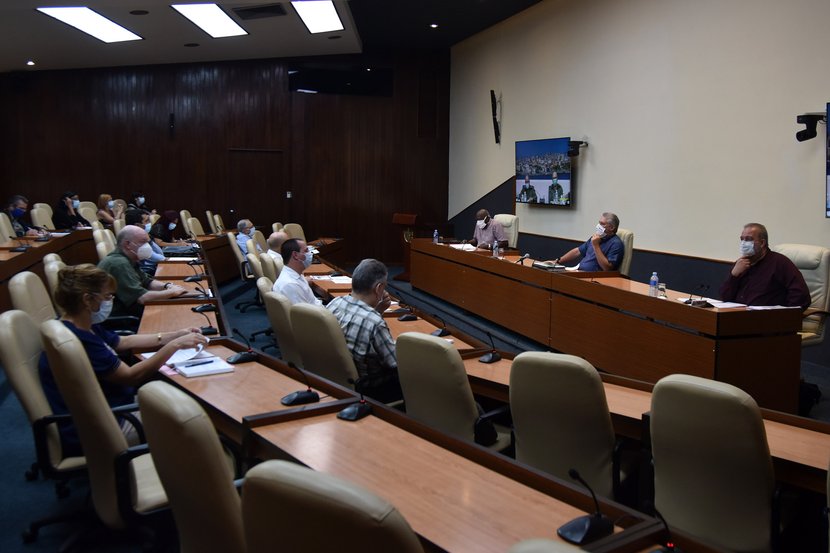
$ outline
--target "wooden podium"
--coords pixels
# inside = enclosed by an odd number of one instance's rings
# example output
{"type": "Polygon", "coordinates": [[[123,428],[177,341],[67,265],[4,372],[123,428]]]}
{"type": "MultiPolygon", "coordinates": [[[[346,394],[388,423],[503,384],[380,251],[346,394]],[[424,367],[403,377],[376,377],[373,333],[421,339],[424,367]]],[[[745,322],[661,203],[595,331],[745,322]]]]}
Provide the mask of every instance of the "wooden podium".
{"type": "Polygon", "coordinates": [[[394,280],[410,282],[410,242],[414,236],[414,232],[413,228],[416,224],[417,218],[417,214],[403,213],[393,213],[392,223],[400,228],[401,234],[401,241],[403,252],[404,269],[402,273],[395,277],[394,280]]]}

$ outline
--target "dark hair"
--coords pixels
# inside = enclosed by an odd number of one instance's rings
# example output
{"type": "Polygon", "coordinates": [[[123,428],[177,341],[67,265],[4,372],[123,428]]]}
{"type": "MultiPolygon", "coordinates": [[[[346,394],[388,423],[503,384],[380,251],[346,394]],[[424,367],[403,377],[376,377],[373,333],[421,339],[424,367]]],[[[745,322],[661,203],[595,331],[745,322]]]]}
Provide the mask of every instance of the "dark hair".
{"type": "Polygon", "coordinates": [[[117,289],[117,284],[115,278],[105,271],[91,264],[83,264],[75,266],[68,266],[60,270],[58,274],[58,284],[55,294],[55,301],[66,314],[73,315],[79,313],[83,306],[83,294],[99,294],[106,288],[117,289]]]}
{"type": "Polygon", "coordinates": [[[67,198],[71,198],[74,196],[78,195],[76,192],[72,191],[66,191],[60,196],[60,200],[62,201],[67,198]]]}
{"type": "Polygon", "coordinates": [[[19,195],[14,195],[9,198],[9,199],[7,203],[7,207],[10,207],[16,204],[21,201],[22,201],[28,205],[29,201],[25,196],[19,195]]]}
{"type": "Polygon", "coordinates": [[[147,215],[146,211],[139,209],[128,209],[125,213],[125,225],[140,225],[144,216],[147,215]]]}
{"type": "Polygon", "coordinates": [[[180,215],[176,211],[172,210],[167,210],[162,213],[159,222],[165,222],[165,229],[168,223],[172,223],[178,219],[180,215]]]}
{"type": "Polygon", "coordinates": [[[280,252],[282,256],[283,262],[286,266],[290,262],[291,256],[293,252],[301,252],[300,239],[292,238],[285,241],[282,246],[280,252]]]}

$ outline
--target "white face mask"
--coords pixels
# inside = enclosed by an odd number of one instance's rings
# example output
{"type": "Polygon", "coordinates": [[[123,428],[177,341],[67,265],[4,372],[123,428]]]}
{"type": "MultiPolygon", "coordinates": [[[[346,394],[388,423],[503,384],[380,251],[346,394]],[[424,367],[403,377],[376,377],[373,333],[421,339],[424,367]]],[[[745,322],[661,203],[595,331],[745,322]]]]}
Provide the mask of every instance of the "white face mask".
{"type": "Polygon", "coordinates": [[[143,197],[137,197],[136,199],[137,205],[141,206],[142,205],[144,204],[145,200],[145,198],[143,197]]]}
{"type": "Polygon", "coordinates": [[[486,226],[487,222],[486,219],[481,219],[483,220],[478,220],[477,219],[476,224],[478,228],[483,230],[486,226]]]}
{"type": "Polygon", "coordinates": [[[168,226],[168,230],[172,231],[173,230],[177,227],[176,223],[169,223],[168,226]]]}
{"type": "Polygon", "coordinates": [[[149,243],[144,243],[146,244],[141,245],[136,252],[138,259],[143,261],[149,259],[152,255],[152,248],[149,243]]]}
{"type": "Polygon", "coordinates": [[[110,209],[114,208],[115,206],[115,202],[111,200],[107,202],[107,204],[110,209]]]}
{"type": "Polygon", "coordinates": [[[80,205],[80,200],[72,200],[72,205],[73,209],[78,209],[80,205]]]}
{"type": "Polygon", "coordinates": [[[150,232],[152,227],[151,223],[148,223],[144,225],[144,228],[147,233],[149,233],[150,232]]]}
{"type": "Polygon", "coordinates": [[[306,269],[312,264],[313,260],[313,254],[311,251],[307,251],[304,255],[303,263],[304,269],[306,269]]]}
{"type": "Polygon", "coordinates": [[[595,228],[595,233],[601,236],[605,236],[605,229],[602,225],[598,223],[595,228]]]}
{"type": "Polygon", "coordinates": [[[113,300],[105,300],[100,303],[99,310],[91,313],[91,320],[92,324],[99,324],[105,321],[110,315],[112,311],[113,307],[113,300]]]}
{"type": "Polygon", "coordinates": [[[740,256],[743,257],[752,257],[755,253],[754,241],[745,241],[741,240],[739,248],[740,256]]]}

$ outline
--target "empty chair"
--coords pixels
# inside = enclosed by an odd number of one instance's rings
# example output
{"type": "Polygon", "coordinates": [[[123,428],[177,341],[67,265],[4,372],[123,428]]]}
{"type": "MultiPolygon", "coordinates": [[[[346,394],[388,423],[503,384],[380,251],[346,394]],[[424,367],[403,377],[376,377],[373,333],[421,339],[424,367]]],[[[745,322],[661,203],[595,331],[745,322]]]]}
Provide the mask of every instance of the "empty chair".
{"type": "Polygon", "coordinates": [[[116,235],[123,229],[125,225],[125,221],[124,217],[119,217],[113,221],[113,230],[112,232],[116,235]]]}
{"type": "Polygon", "coordinates": [[[576,468],[599,494],[613,499],[616,470],[612,461],[615,444],[615,436],[602,382],[595,368],[584,359],[571,355],[537,352],[524,352],[514,359],[510,374],[510,404],[514,425],[516,460],[565,480],[569,480],[568,471],[576,468]]]}
{"type": "Polygon", "coordinates": [[[96,251],[100,262],[106,257],[113,251],[114,251],[115,247],[107,242],[100,242],[96,244],[96,251]]]}
{"type": "Polygon", "coordinates": [[[41,279],[35,273],[24,271],[15,275],[10,279],[8,287],[12,305],[16,309],[24,311],[31,316],[34,321],[39,324],[48,320],[53,320],[57,318],[57,314],[51,300],[50,295],[41,279]]]}
{"type": "Polygon", "coordinates": [[[192,216],[188,209],[184,209],[179,211],[179,219],[183,229],[188,236],[191,234],[191,230],[189,226],[189,221],[192,216]]]}
{"type": "Polygon", "coordinates": [[[224,232],[226,229],[222,218],[220,214],[214,214],[214,220],[217,230],[217,232],[224,232]]]}
{"type": "MultiPolygon", "coordinates": [[[[259,269],[260,275],[256,280],[257,290],[257,300],[264,305],[264,294],[270,292],[273,286],[273,281],[267,277],[262,276],[261,268],[259,269]]],[[[255,341],[257,336],[263,334],[269,336],[273,336],[274,332],[270,324],[269,326],[251,333],[250,340],[255,341]]],[[[268,347],[277,347],[272,343],[262,347],[263,350],[268,347]]],[[[249,259],[253,254],[248,254],[249,259]]],[[[259,261],[257,258],[257,264],[259,261]]]]}
{"type": "Polygon", "coordinates": [[[58,277],[60,270],[67,266],[66,264],[59,260],[57,261],[52,261],[48,263],[44,262],[44,271],[47,281],[48,289],[53,302],[54,302],[54,295],[59,282],[59,277],[58,277]]]}
{"type": "Polygon", "coordinates": [[[180,540],[180,552],[185,553],[222,553],[245,550],[240,498],[234,483],[234,474],[212,423],[200,405],[187,394],[162,381],[153,381],[139,388],[138,395],[142,419],[154,463],[172,508],[180,540]]]}
{"type": "Polygon", "coordinates": [[[354,388],[353,382],[359,378],[351,353],[347,347],[345,337],[336,317],[323,306],[308,304],[296,304],[291,307],[291,323],[300,356],[305,369],[348,388],[354,388]]]}
{"type": "Polygon", "coordinates": [[[205,233],[200,221],[194,217],[190,217],[188,221],[188,227],[191,232],[191,236],[201,236],[205,234],[205,233]]]}
{"type": "Polygon", "coordinates": [[[427,425],[461,439],[502,450],[510,444],[509,432],[496,432],[489,420],[481,418],[481,412],[473,397],[466,371],[459,352],[444,339],[426,334],[414,332],[407,332],[399,336],[396,343],[399,379],[405,402],[407,415],[427,425]]]}
{"type": "Polygon", "coordinates": [[[39,208],[45,210],[49,217],[52,218],[54,214],[52,206],[47,203],[35,203],[31,206],[34,210],[34,208],[39,208]]]}
{"type": "Polygon", "coordinates": [[[260,253],[259,255],[261,268],[264,276],[268,278],[274,283],[278,277],[282,267],[278,267],[273,257],[267,253],[260,253]]]}
{"type": "Polygon", "coordinates": [[[624,256],[617,270],[623,275],[628,276],[630,272],[630,269],[633,256],[633,248],[634,232],[627,229],[619,228],[617,231],[617,235],[623,243],[624,249],[624,256]]]}
{"type": "Polygon", "coordinates": [[[278,232],[283,229],[283,224],[280,222],[274,222],[272,225],[272,232],[278,232]]]}
{"type": "MultiPolygon", "coordinates": [[[[241,251],[236,241],[235,234],[229,231],[226,235],[229,241],[230,247],[237,261],[240,273],[240,278],[244,281],[253,280],[256,278],[250,268],[247,260],[241,251]]],[[[253,306],[260,305],[258,301],[252,301],[248,302],[241,302],[236,304],[236,308],[243,312],[253,306]]]]}
{"type": "Polygon", "coordinates": [[[289,462],[271,460],[256,466],[247,473],[243,486],[242,511],[248,553],[270,553],[277,550],[310,553],[359,550],[365,553],[414,553],[423,551],[419,540],[407,522],[395,507],[362,487],[330,475],[289,462]]]}
{"type": "Polygon", "coordinates": [[[212,211],[208,210],[206,210],[206,218],[207,222],[212,234],[217,234],[218,232],[212,211]]]}
{"type": "Polygon", "coordinates": [[[299,239],[307,242],[303,228],[300,224],[294,223],[285,224],[282,230],[291,238],[299,239]]]}
{"type": "Polygon", "coordinates": [[[655,505],[671,526],[730,551],[753,552],[772,550],[778,524],[773,517],[774,476],[763,422],[756,402],[745,392],[729,384],[682,374],[675,374],[663,378],[654,386],[651,407],[651,436],[654,471],[655,505]]]}
{"type": "Polygon", "coordinates": [[[830,310],[830,249],[819,246],[800,244],[781,244],[771,249],[789,258],[799,270],[804,278],[811,295],[811,303],[802,323],[802,329],[799,333],[801,337],[803,347],[818,345],[823,342],[825,334],[825,322],[830,310]]]}
{"type": "Polygon", "coordinates": [[[0,234],[2,234],[0,242],[5,242],[11,238],[16,237],[16,233],[7,214],[4,212],[0,212],[0,234]]]}
{"type": "Polygon", "coordinates": [[[510,214],[495,214],[493,220],[501,224],[504,229],[506,238],[507,238],[509,248],[516,248],[519,232],[519,219],[516,215],[510,214]]]}
{"type": "Polygon", "coordinates": [[[50,230],[56,230],[52,220],[51,213],[41,207],[33,207],[30,212],[31,221],[35,227],[41,227],[50,230]]]}
{"type": "Polygon", "coordinates": [[[267,291],[263,296],[264,303],[270,324],[275,334],[281,357],[287,363],[292,363],[299,367],[303,366],[302,358],[300,355],[291,322],[291,303],[284,295],[271,291],[267,291]]]}
{"type": "Polygon", "coordinates": [[[81,216],[85,219],[94,227],[93,223],[99,222],[97,212],[97,207],[94,203],[90,202],[81,202],[80,206],[77,211],[81,216]],[[92,204],[91,206],[84,204],[92,204]]]}
{"type": "Polygon", "coordinates": [[[57,261],[62,261],[62,259],[60,255],[56,253],[49,253],[44,256],[42,261],[44,265],[46,265],[52,262],[57,261]]]}

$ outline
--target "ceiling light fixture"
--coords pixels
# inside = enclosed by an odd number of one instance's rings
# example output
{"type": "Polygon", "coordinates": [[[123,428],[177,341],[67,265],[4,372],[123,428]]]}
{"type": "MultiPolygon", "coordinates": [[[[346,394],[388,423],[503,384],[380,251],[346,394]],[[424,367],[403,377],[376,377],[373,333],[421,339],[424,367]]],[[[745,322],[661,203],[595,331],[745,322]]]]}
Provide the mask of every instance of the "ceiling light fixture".
{"type": "Polygon", "coordinates": [[[34,66],[35,64],[36,63],[32,60],[28,60],[26,63],[27,66],[34,66]]]}
{"type": "Polygon", "coordinates": [[[431,26],[430,27],[434,29],[438,28],[438,24],[434,23],[429,25],[431,26]]]}
{"type": "Polygon", "coordinates": [[[233,36],[247,35],[248,33],[224,12],[217,4],[211,3],[207,4],[175,4],[170,6],[199,27],[209,35],[214,38],[221,38],[233,36]]]}
{"type": "Polygon", "coordinates": [[[292,6],[300,17],[310,33],[315,34],[327,32],[344,30],[344,26],[337,13],[335,6],[331,0],[304,0],[300,1],[291,1],[292,6]]]}
{"type": "Polygon", "coordinates": [[[106,43],[130,41],[143,39],[129,30],[102,16],[96,12],[86,7],[38,7],[37,11],[61,21],[106,43]]]}

